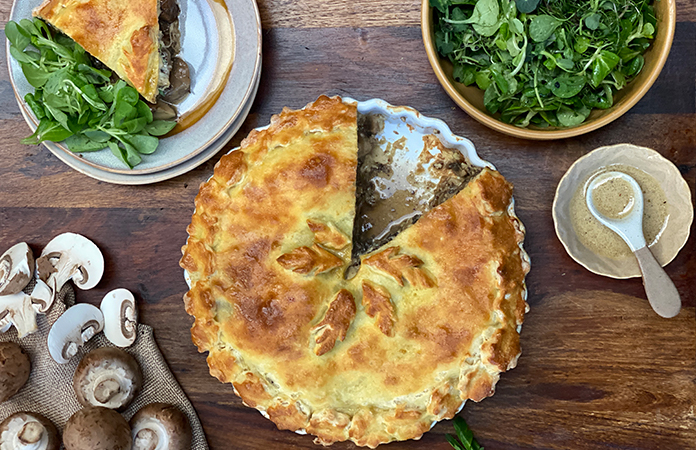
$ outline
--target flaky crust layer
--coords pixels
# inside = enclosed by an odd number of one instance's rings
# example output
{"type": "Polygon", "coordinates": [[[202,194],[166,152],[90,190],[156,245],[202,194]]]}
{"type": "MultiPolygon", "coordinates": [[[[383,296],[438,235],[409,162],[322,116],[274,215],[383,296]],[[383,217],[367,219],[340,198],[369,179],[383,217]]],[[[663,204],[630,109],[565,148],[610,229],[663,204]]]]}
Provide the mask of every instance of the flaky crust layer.
{"type": "Polygon", "coordinates": [[[34,15],[43,19],[70,37],[83,47],[86,51],[106,65],[135,88],[149,102],[154,103],[158,92],[157,88],[160,62],[159,43],[158,0],[141,1],[119,0],[46,0],[34,10],[34,15]]]}
{"type": "Polygon", "coordinates": [[[304,109],[275,115],[268,130],[253,131],[237,150],[221,158],[211,179],[201,185],[181,264],[190,277],[191,289],[185,296],[186,311],[195,318],[191,337],[201,352],[206,351],[211,374],[223,382],[231,382],[246,405],[256,408],[283,429],[314,434],[319,444],[348,440],[369,448],[395,440],[417,439],[439,420],[453,417],[468,399],[478,401],[492,394],[500,372],[513,368],[520,353],[518,328],[526,311],[524,278],[529,269],[528,259],[521,246],[525,230],[512,211],[512,186],[497,172],[484,169],[463,191],[429,212],[385,246],[363,257],[359,273],[349,281],[342,277],[349,263],[354,212],[357,142],[354,106],[346,105],[337,98],[322,97],[304,109]]]}

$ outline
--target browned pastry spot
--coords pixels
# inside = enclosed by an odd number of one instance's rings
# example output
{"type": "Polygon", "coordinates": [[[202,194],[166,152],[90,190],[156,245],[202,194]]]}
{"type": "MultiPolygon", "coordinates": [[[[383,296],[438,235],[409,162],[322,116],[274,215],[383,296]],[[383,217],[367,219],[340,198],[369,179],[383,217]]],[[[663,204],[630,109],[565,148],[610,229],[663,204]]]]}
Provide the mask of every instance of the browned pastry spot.
{"type": "Polygon", "coordinates": [[[316,355],[320,356],[332,350],[337,340],[343,341],[356,313],[356,308],[353,295],[345,289],[341,289],[330,304],[324,318],[313,329],[316,334],[314,351],[316,355]]]}
{"type": "Polygon", "coordinates": [[[379,328],[386,336],[393,336],[393,328],[395,321],[394,307],[390,300],[391,296],[388,289],[364,279],[362,286],[363,295],[362,303],[365,308],[366,315],[376,319],[376,323],[379,328]]]}

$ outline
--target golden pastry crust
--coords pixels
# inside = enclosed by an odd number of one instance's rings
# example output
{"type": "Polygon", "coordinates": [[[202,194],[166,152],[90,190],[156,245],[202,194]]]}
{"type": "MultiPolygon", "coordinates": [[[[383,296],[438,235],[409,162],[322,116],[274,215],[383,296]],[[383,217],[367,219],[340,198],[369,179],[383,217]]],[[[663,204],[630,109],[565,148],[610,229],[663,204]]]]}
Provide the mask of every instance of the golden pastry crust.
{"type": "Polygon", "coordinates": [[[63,32],[79,44],[89,53],[101,61],[131,85],[149,102],[154,103],[158,92],[158,81],[160,66],[159,41],[158,1],[100,0],[45,0],[33,13],[63,32]]]}
{"type": "Polygon", "coordinates": [[[311,433],[321,445],[346,440],[370,447],[396,440],[417,439],[439,420],[453,417],[467,399],[478,401],[492,394],[500,372],[513,368],[520,353],[518,330],[527,307],[524,279],[530,265],[521,245],[525,230],[512,212],[512,186],[497,172],[485,169],[459,193],[425,215],[383,247],[365,256],[356,277],[346,281],[342,275],[350,263],[351,245],[340,238],[352,236],[357,158],[355,107],[343,104],[340,99],[323,97],[299,111],[285,111],[272,119],[269,129],[252,132],[238,150],[221,158],[211,179],[201,185],[181,263],[190,278],[191,289],[185,296],[186,311],[195,317],[191,338],[201,351],[207,351],[211,375],[232,384],[246,405],[256,408],[283,429],[311,433]],[[330,268],[320,263],[287,264],[288,256],[317,247],[342,265],[330,268]]]}

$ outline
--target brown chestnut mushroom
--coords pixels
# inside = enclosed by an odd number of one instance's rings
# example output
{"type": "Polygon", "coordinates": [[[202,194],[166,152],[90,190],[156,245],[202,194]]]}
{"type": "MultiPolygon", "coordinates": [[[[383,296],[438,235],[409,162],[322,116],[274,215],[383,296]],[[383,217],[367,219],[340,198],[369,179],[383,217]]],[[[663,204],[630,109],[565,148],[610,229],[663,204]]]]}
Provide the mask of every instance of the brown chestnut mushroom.
{"type": "Polygon", "coordinates": [[[192,433],[188,419],[179,409],[172,405],[161,403],[152,403],[141,408],[131,420],[133,443],[132,450],[187,450],[191,449],[192,433]]]}
{"type": "Polygon", "coordinates": [[[4,420],[0,425],[0,449],[5,450],[59,450],[60,442],[57,431],[52,422],[43,416],[37,413],[25,412],[17,412],[4,420]]]}
{"type": "Polygon", "coordinates": [[[11,342],[2,342],[0,345],[0,402],[6,401],[20,390],[28,380],[31,369],[31,365],[29,357],[18,344],[11,342]]]}
{"type": "Polygon", "coordinates": [[[131,450],[132,439],[130,427],[121,414],[108,408],[89,406],[78,411],[69,419],[63,433],[63,443],[66,450],[131,450]]]}
{"type": "Polygon", "coordinates": [[[139,391],[142,385],[142,374],[138,364],[131,355],[117,348],[104,347],[93,350],[83,357],[75,372],[73,380],[73,387],[78,400],[83,406],[100,406],[112,409],[123,409],[132,401],[139,391]]]}

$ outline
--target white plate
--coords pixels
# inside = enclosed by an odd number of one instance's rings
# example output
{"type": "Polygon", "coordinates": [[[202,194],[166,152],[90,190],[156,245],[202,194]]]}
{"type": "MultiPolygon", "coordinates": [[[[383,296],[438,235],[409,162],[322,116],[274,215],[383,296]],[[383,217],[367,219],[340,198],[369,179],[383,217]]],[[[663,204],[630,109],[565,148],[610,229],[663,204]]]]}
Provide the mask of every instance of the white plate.
{"type": "Polygon", "coordinates": [[[618,260],[598,255],[585,247],[576,235],[570,216],[570,201],[579,185],[599,169],[611,165],[621,164],[634,167],[647,173],[657,180],[664,192],[669,206],[667,225],[656,243],[650,249],[663,267],[673,260],[688,239],[694,214],[689,187],[674,164],[652,149],[628,144],[619,144],[599,148],[578,159],[568,170],[559,183],[553,203],[553,217],[556,233],[569,255],[580,264],[594,273],[613,278],[622,279],[642,276],[634,255],[618,260]]]}
{"type": "MultiPolygon", "coordinates": [[[[75,155],[61,144],[45,143],[50,151],[67,164],[81,172],[103,181],[124,184],[145,184],[173,177],[193,168],[210,158],[234,135],[246,116],[257,91],[261,68],[261,29],[259,12],[255,0],[181,0],[182,57],[189,63],[192,73],[192,92],[179,107],[183,116],[201,110],[200,105],[212,99],[208,94],[220,86],[219,97],[201,119],[186,129],[173,136],[160,141],[160,147],[151,155],[143,155],[143,162],[133,170],[127,169],[109,150],[75,155]]],[[[36,128],[37,121],[22,99],[25,94],[34,90],[22,76],[20,65],[9,55],[9,41],[7,54],[10,77],[21,110],[32,130],[36,128]]],[[[31,16],[31,10],[39,4],[40,0],[14,1],[10,19],[17,21],[31,16]]]]}

